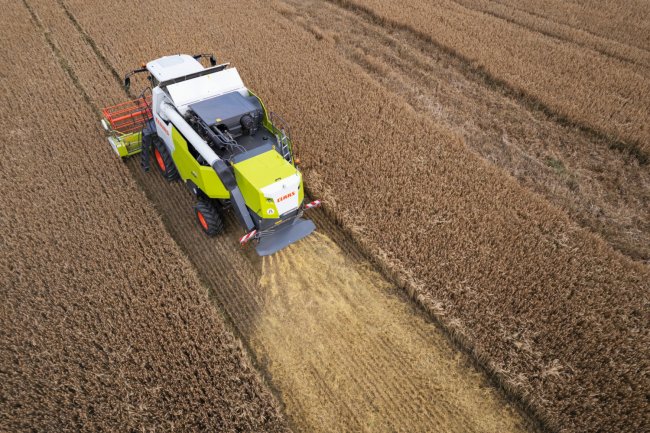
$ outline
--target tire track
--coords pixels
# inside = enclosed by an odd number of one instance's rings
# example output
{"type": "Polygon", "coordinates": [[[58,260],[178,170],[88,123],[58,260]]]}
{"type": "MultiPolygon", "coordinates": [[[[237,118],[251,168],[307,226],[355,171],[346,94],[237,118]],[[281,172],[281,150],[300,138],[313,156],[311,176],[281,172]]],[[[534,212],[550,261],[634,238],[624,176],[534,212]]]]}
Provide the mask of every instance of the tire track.
{"type": "MultiPolygon", "coordinates": [[[[504,13],[497,12],[484,7],[476,7],[464,0],[452,0],[456,5],[469,11],[488,15],[531,32],[536,33],[561,42],[575,45],[584,49],[593,51],[601,55],[641,68],[639,72],[647,76],[649,75],[648,64],[618,53],[607,48],[598,46],[598,42],[582,42],[570,36],[561,34],[562,30],[556,31],[547,30],[537,27],[533,24],[526,23],[504,13]]],[[[574,31],[583,32],[595,39],[601,39],[609,42],[623,45],[622,43],[611,39],[607,39],[584,30],[549,20],[549,19],[538,14],[534,14],[519,8],[511,8],[522,14],[533,16],[540,20],[550,23],[561,28],[566,26],[574,31]]],[[[647,51],[641,48],[625,44],[626,47],[641,51],[648,55],[647,51]]]]}
{"type": "Polygon", "coordinates": [[[82,96],[84,100],[91,108],[94,113],[99,113],[99,110],[97,106],[92,100],[81,84],[78,77],[75,72],[70,66],[67,60],[55,43],[49,31],[44,27],[42,22],[35,12],[31,5],[25,0],[21,0],[25,8],[29,13],[35,25],[41,30],[46,41],[49,47],[61,68],[69,77],[72,83],[82,96]]]}
{"type": "Polygon", "coordinates": [[[553,23],[573,29],[577,31],[583,32],[596,39],[602,39],[609,40],[622,45],[650,55],[650,51],[646,47],[632,43],[628,40],[613,38],[608,38],[585,27],[574,25],[569,22],[555,21],[550,17],[532,10],[526,10],[525,8],[519,7],[510,3],[506,3],[496,0],[486,0],[489,2],[498,6],[511,8],[523,14],[526,14],[536,18],[549,21],[553,23]]]}

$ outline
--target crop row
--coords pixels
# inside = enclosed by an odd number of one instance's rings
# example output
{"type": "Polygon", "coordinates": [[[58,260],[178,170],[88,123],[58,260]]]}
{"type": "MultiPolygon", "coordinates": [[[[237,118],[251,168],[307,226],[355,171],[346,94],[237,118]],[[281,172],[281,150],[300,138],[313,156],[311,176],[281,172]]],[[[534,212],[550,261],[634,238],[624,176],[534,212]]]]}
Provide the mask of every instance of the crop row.
{"type": "Polygon", "coordinates": [[[106,143],[98,129],[96,114],[76,82],[77,77],[61,53],[62,48],[41,18],[54,19],[54,12],[30,3],[7,2],[0,20],[5,36],[0,51],[7,61],[0,66],[6,98],[0,110],[0,168],[0,184],[4,193],[0,208],[0,266],[2,301],[0,317],[0,392],[2,396],[1,431],[122,431],[137,430],[286,431],[276,401],[255,372],[238,341],[215,312],[187,259],[167,234],[158,215],[125,168],[106,148],[106,143]]]}
{"type": "Polygon", "coordinates": [[[571,122],[609,137],[615,146],[622,147],[646,160],[650,151],[650,127],[647,120],[650,103],[650,81],[648,77],[648,52],[640,48],[627,54],[640,64],[607,55],[588,46],[574,43],[573,36],[566,39],[555,37],[537,24],[529,26],[514,23],[508,14],[495,12],[487,14],[480,9],[474,10],[450,0],[440,0],[433,2],[414,0],[399,3],[374,0],[335,1],[360,11],[385,24],[407,28],[422,38],[442,46],[455,53],[466,62],[468,69],[484,72],[492,85],[505,87],[534,105],[542,107],[562,120],[571,122]]]}

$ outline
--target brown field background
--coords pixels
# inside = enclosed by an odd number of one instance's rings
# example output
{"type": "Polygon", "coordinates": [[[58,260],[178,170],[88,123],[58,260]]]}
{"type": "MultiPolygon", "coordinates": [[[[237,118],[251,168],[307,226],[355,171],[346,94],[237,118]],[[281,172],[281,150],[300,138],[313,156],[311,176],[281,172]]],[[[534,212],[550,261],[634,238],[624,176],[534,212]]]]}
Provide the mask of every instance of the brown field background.
{"type": "MultiPolygon", "coordinates": [[[[341,56],[341,32],[311,26],[313,19],[293,2],[273,1],[270,6],[247,2],[225,2],[227,14],[205,1],[180,6],[174,2],[155,3],[136,10],[131,4],[90,4],[80,1],[65,1],[67,15],[47,2],[32,2],[47,29],[64,35],[78,27],[103,58],[92,58],[62,37],[56,41],[77,76],[91,99],[102,104],[120,101],[112,71],[121,73],[163,53],[213,51],[239,68],[249,85],[292,123],[299,145],[310,190],[327,201],[327,209],[377,261],[388,274],[400,281],[413,297],[447,327],[511,393],[519,397],[549,428],[559,431],[643,431],[647,426],[648,352],[647,311],[650,274],[646,266],[624,256],[562,210],[506,174],[499,164],[487,162],[466,136],[409,103],[405,95],[377,80],[366,67],[341,56]],[[150,22],[156,22],[155,35],[147,29],[150,22]]],[[[638,55],[633,65],[611,72],[620,78],[608,92],[628,98],[619,105],[596,95],[603,87],[585,89],[590,79],[572,70],[556,74],[552,64],[522,61],[521,76],[534,77],[531,94],[569,119],[631,143],[647,143],[647,105],[642,52],[621,50],[616,55],[638,55]],[[572,91],[561,78],[583,76],[572,91]],[[629,119],[629,127],[620,127],[620,115],[629,119]],[[575,111],[567,110],[569,100],[575,102],[575,111]]],[[[539,48],[541,36],[527,36],[525,49],[593,65],[578,72],[606,69],[623,60],[565,50],[563,43],[539,48]]],[[[489,44],[492,38],[476,38],[475,30],[501,31],[495,23],[464,21],[465,37],[459,39],[476,51],[476,39],[489,44]]],[[[368,23],[373,17],[331,4],[338,14],[359,16],[368,23]]],[[[460,31],[449,31],[431,38],[455,40],[460,31]]],[[[83,138],[94,125],[76,125],[75,132],[83,138]]],[[[631,206],[643,218],[643,205],[631,206]]],[[[612,41],[603,50],[621,49],[612,41]]],[[[273,406],[265,396],[257,404],[273,406]]],[[[140,243],[147,237],[130,235],[140,243]]],[[[365,54],[363,46],[353,53],[365,54]]]]}
{"type": "Polygon", "coordinates": [[[650,103],[650,84],[648,68],[650,57],[648,46],[650,13],[646,3],[636,1],[616,8],[616,2],[596,2],[582,7],[571,3],[525,1],[505,7],[493,2],[460,0],[385,2],[378,0],[333,0],[349,8],[359,8],[387,25],[406,27],[422,37],[442,46],[462,57],[474,68],[485,72],[496,86],[507,86],[516,94],[528,99],[532,105],[542,106],[562,119],[604,134],[613,141],[612,146],[625,147],[646,162],[650,151],[650,127],[647,121],[650,103]],[[589,29],[600,28],[599,33],[606,35],[609,26],[617,28],[615,39],[590,34],[589,29]],[[596,12],[584,14],[586,8],[596,12]],[[631,39],[638,42],[629,46],[631,39]],[[557,15],[563,15],[556,24],[557,15]],[[582,17],[570,20],[569,16],[582,17]]]}
{"type": "Polygon", "coordinates": [[[486,2],[475,2],[479,9],[491,13],[501,12],[517,22],[532,22],[532,27],[550,31],[555,30],[554,36],[562,35],[561,31],[569,32],[573,30],[571,39],[576,42],[588,41],[590,37],[593,38],[593,47],[602,49],[609,44],[613,47],[620,44],[621,56],[629,49],[628,59],[646,60],[638,62],[647,66],[648,52],[650,48],[650,13],[644,0],[634,0],[623,3],[611,1],[585,0],[578,2],[567,2],[560,0],[527,1],[499,0],[490,4],[486,2]]]}
{"type": "MultiPolygon", "coordinates": [[[[368,264],[330,222],[317,214],[319,228],[330,230],[348,249],[344,252],[325,236],[318,236],[296,249],[282,253],[275,260],[263,262],[250,251],[242,251],[237,245],[237,231],[230,220],[228,236],[207,239],[196,229],[191,210],[192,199],[182,185],[167,185],[155,172],[142,173],[135,157],[128,165],[137,181],[162,216],[167,229],[190,259],[212,299],[245,342],[255,361],[260,365],[278,394],[291,427],[299,431],[399,431],[410,432],[435,430],[465,432],[534,431],[534,422],[506,402],[464,355],[460,355],[435,325],[414,310],[408,301],[378,274],[368,271],[368,264]],[[333,268],[341,272],[340,278],[332,278],[333,268]],[[296,269],[292,274],[284,271],[290,267],[296,269]],[[436,400],[436,406],[422,403],[436,400]]],[[[73,79],[76,89],[90,106],[125,98],[124,92],[115,84],[110,68],[106,68],[75,24],[76,19],[59,4],[33,2],[28,5],[48,31],[48,37],[73,79]]]]}
{"type": "Polygon", "coordinates": [[[171,431],[176,429],[215,431],[288,431],[275,399],[253,369],[239,341],[229,332],[209,301],[192,267],[166,232],[159,216],[124,166],[105,150],[104,138],[97,128],[96,116],[84,100],[47,42],[52,40],[34,22],[22,2],[6,3],[0,20],[6,40],[0,46],[3,59],[13,59],[0,65],[4,103],[0,109],[1,136],[0,185],[3,191],[0,212],[0,265],[2,302],[0,308],[0,431],[171,431]]]}
{"type": "Polygon", "coordinates": [[[577,223],[595,232],[616,249],[637,260],[650,261],[650,171],[632,155],[612,149],[606,140],[559,123],[542,111],[534,110],[502,89],[494,88],[454,55],[422,40],[407,30],[398,30],[380,25],[359,14],[343,10],[326,2],[286,0],[278,10],[282,14],[336,49],[340,55],[359,66],[384,88],[401,96],[416,111],[435,120],[439,124],[459,135],[472,150],[510,174],[523,186],[541,195],[568,214],[577,223]]]}

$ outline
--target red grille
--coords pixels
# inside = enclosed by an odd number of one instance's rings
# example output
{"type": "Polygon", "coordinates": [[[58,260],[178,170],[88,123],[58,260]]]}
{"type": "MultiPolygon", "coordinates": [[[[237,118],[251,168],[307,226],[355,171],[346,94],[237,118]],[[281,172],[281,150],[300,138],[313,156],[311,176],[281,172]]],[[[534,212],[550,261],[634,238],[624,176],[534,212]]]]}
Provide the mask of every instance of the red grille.
{"type": "Polygon", "coordinates": [[[133,133],[131,132],[141,131],[145,123],[152,118],[151,105],[151,97],[142,97],[137,99],[102,109],[103,115],[110,125],[113,130],[122,134],[133,133]]]}

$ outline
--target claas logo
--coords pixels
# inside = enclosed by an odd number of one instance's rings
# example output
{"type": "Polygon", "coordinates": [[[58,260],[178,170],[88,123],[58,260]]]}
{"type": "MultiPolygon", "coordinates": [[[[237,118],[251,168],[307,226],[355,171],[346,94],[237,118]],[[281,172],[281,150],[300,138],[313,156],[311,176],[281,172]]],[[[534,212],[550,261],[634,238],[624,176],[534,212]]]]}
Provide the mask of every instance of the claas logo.
{"type": "Polygon", "coordinates": [[[166,135],[169,135],[169,131],[167,129],[165,124],[157,117],[155,117],[155,121],[160,127],[166,135]]]}
{"type": "Polygon", "coordinates": [[[292,192],[282,196],[275,201],[280,202],[292,197],[296,195],[296,191],[292,192]]]}

